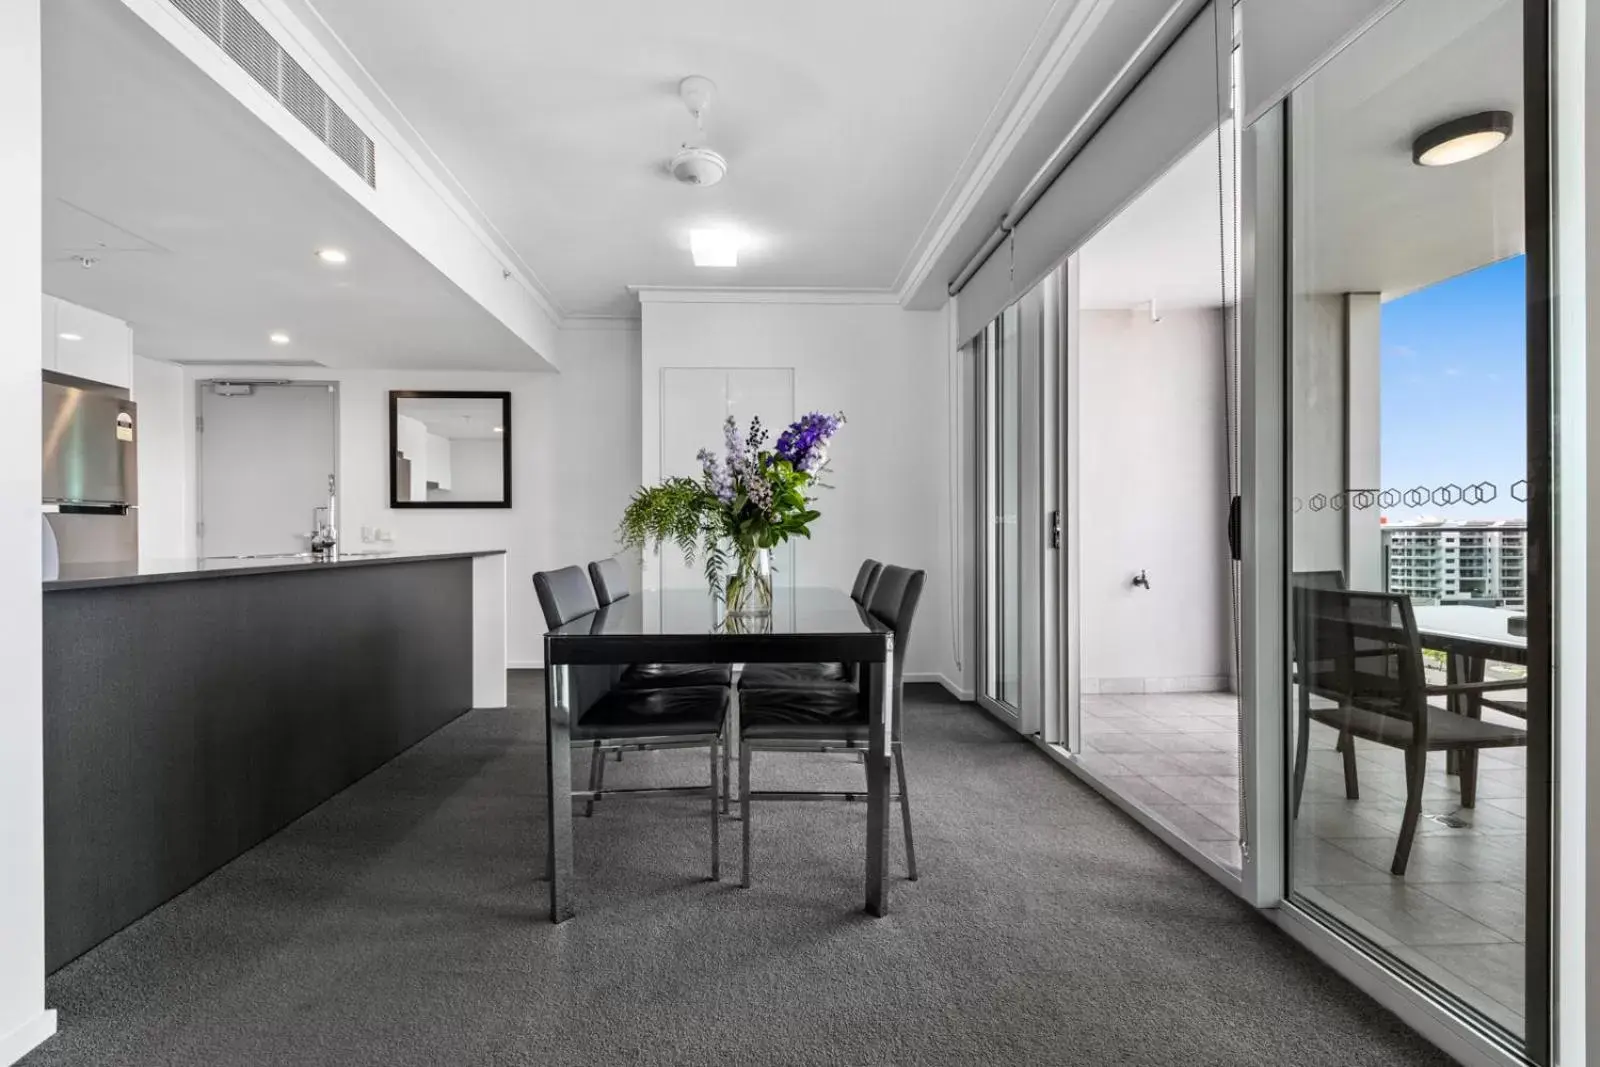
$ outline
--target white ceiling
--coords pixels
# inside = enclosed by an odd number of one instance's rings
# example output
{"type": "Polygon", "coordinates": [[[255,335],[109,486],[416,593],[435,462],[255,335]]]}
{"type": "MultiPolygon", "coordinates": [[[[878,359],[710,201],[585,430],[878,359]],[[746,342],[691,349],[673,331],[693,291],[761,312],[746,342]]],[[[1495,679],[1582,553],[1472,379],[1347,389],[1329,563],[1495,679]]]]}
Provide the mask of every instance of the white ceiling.
{"type": "Polygon", "coordinates": [[[435,435],[452,439],[501,439],[501,433],[496,431],[496,427],[503,427],[502,418],[503,405],[499,399],[485,398],[402,398],[397,401],[397,413],[419,420],[435,435]]]}
{"type": "Polygon", "coordinates": [[[893,289],[900,284],[927,228],[972,165],[1045,46],[1080,0],[815,0],[808,4],[707,0],[695,4],[486,0],[397,4],[389,0],[310,0],[310,4],[463,185],[569,315],[632,315],[637,309],[628,285],[893,289]],[[721,90],[707,118],[706,142],[729,159],[728,179],[712,189],[678,186],[664,173],[664,163],[695,130],[675,86],[685,74],[709,75],[721,90]],[[736,269],[696,269],[689,260],[689,229],[720,223],[738,226],[751,240],[736,269]]]}
{"type": "MultiPolygon", "coordinates": [[[[1219,138],[1213,133],[1201,142],[1085,244],[1079,252],[1080,306],[1099,309],[1128,309],[1155,302],[1157,309],[1220,307],[1223,303],[1222,204],[1219,200],[1219,138]]],[[[1233,123],[1227,122],[1221,132],[1222,163],[1229,172],[1234,148],[1233,123]]],[[[1236,283],[1231,258],[1228,263],[1230,300],[1236,283]]]]}
{"type": "Polygon", "coordinates": [[[315,361],[329,366],[452,367],[491,369],[546,369],[527,346],[118,2],[44,3],[45,291],[130,321],[138,354],[158,359],[193,362],[315,361]],[[322,266],[312,252],[329,244],[350,251],[350,264],[338,270],[322,266]],[[85,271],[71,259],[76,252],[97,257],[100,265],[85,271]],[[274,346],[266,338],[275,329],[290,333],[292,345],[274,346]]]}
{"type": "Polygon", "coordinates": [[[1478,159],[1442,168],[1417,167],[1410,158],[1414,136],[1444,121],[1481,110],[1511,110],[1519,127],[1525,118],[1521,88],[1521,4],[1514,0],[1408,0],[1323,67],[1294,97],[1296,194],[1302,207],[1293,222],[1310,257],[1296,264],[1301,290],[1317,292],[1369,291],[1396,296],[1524,251],[1521,129],[1506,145],[1478,159]]]}

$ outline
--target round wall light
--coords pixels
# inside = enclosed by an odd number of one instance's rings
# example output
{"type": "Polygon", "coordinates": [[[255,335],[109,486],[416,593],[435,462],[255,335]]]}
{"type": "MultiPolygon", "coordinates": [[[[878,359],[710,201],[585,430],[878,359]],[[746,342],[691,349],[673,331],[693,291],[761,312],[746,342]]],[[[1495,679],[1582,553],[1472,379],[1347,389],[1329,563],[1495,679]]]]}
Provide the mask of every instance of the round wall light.
{"type": "Polygon", "coordinates": [[[1500,146],[1511,136],[1513,129],[1513,115],[1506,111],[1487,111],[1457,118],[1434,127],[1416,137],[1413,143],[1413,162],[1422,166],[1445,166],[1476,158],[1500,146]]]}

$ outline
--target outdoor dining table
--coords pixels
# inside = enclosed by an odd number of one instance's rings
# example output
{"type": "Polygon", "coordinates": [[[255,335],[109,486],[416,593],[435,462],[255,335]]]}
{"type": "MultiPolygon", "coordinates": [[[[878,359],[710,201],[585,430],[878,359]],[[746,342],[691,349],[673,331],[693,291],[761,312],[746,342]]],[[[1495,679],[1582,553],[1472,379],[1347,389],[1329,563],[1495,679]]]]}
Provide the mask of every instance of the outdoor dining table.
{"type": "MultiPolygon", "coordinates": [[[[1505,609],[1458,605],[1415,606],[1414,612],[1421,644],[1426,649],[1445,653],[1447,657],[1447,678],[1452,683],[1483,681],[1487,662],[1495,662],[1525,666],[1527,662],[1527,638],[1511,632],[1511,620],[1519,614],[1505,609]]],[[[1455,712],[1474,718],[1482,717],[1481,694],[1463,693],[1453,699],[1455,712]]],[[[1451,752],[1446,755],[1446,773],[1458,774],[1460,761],[1457,753],[1451,752]]]]}
{"type": "Polygon", "coordinates": [[[841,591],[827,588],[775,589],[770,616],[729,618],[705,589],[671,589],[633,594],[545,634],[548,841],[547,854],[551,921],[559,923],[575,915],[574,901],[571,730],[586,708],[577,706],[583,686],[573,686],[573,672],[587,666],[636,664],[835,662],[860,665],[860,684],[867,696],[871,727],[866,756],[867,783],[866,910],[876,917],[887,913],[887,828],[890,797],[890,726],[892,722],[893,633],[841,591]]]}

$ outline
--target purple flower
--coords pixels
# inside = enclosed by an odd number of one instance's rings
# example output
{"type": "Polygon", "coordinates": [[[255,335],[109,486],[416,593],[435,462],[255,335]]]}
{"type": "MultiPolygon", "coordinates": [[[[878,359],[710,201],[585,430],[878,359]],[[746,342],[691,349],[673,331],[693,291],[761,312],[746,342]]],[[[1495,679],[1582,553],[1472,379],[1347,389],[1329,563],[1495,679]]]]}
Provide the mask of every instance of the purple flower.
{"type": "Polygon", "coordinates": [[[718,460],[716,456],[708,449],[701,449],[697,455],[708,485],[722,503],[731,503],[734,497],[731,475],[718,460]]]}
{"type": "Polygon", "coordinates": [[[827,443],[845,420],[843,414],[812,412],[793,423],[779,436],[775,448],[776,458],[790,462],[797,471],[807,472],[821,470],[827,463],[827,443]]]}

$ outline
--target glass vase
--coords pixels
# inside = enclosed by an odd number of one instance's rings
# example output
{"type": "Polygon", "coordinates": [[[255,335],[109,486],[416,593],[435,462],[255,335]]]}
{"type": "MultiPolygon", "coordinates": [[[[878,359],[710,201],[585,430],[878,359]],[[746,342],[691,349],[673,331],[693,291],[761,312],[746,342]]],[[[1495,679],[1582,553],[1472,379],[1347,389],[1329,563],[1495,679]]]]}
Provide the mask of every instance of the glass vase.
{"type": "Polygon", "coordinates": [[[772,603],[772,576],[771,553],[769,549],[739,547],[734,570],[726,579],[725,595],[726,611],[729,616],[750,618],[770,616],[772,603]]]}

